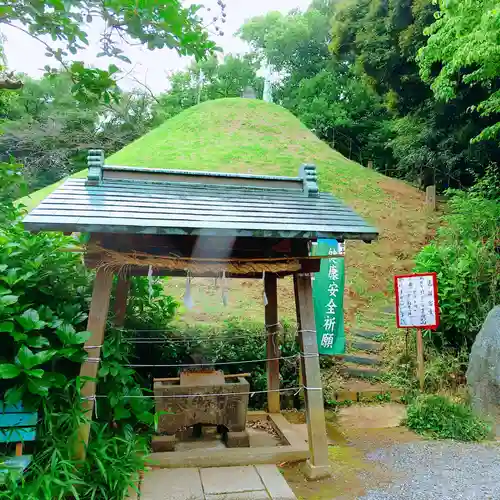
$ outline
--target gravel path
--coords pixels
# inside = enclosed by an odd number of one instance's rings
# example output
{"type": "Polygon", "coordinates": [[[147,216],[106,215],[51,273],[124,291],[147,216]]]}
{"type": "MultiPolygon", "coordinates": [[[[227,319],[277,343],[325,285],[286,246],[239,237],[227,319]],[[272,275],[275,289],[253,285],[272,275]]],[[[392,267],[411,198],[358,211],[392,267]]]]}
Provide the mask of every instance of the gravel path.
{"type": "Polygon", "coordinates": [[[439,442],[427,441],[398,445],[369,454],[367,458],[384,464],[394,471],[396,477],[392,485],[382,489],[370,490],[359,499],[366,500],[472,500],[480,499],[500,500],[500,443],[484,444],[473,444],[454,442],[439,442]]]}

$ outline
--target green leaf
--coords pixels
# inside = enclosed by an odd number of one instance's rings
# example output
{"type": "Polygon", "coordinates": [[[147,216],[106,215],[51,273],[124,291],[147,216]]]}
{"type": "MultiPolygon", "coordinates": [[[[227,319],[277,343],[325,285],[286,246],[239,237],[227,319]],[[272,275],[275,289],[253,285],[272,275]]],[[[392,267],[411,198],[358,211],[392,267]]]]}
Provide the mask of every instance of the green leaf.
{"type": "Polygon", "coordinates": [[[25,369],[29,369],[36,365],[32,364],[33,363],[35,359],[34,357],[34,353],[27,347],[23,345],[19,350],[18,353],[17,358],[19,362],[25,369]]]}
{"type": "Polygon", "coordinates": [[[130,410],[127,409],[123,406],[121,405],[114,408],[114,410],[113,417],[114,415],[114,420],[119,420],[128,418],[132,415],[131,414],[130,410]]]}
{"type": "Polygon", "coordinates": [[[44,372],[43,378],[47,385],[49,385],[55,387],[63,387],[65,386],[67,382],[67,378],[63,374],[54,372],[44,372]]]}
{"type": "Polygon", "coordinates": [[[88,331],[81,331],[83,332],[78,332],[74,337],[74,344],[84,344],[92,335],[92,333],[88,331]]]}
{"type": "Polygon", "coordinates": [[[1,272],[5,271],[8,267],[9,266],[5,264],[1,264],[0,267],[0,272],[1,272]]]}
{"type": "Polygon", "coordinates": [[[30,379],[28,381],[28,389],[31,393],[40,395],[41,396],[46,396],[48,395],[49,387],[44,380],[30,379]]]}
{"type": "Polygon", "coordinates": [[[36,365],[34,365],[34,366],[43,364],[47,362],[51,359],[53,358],[57,351],[53,350],[44,350],[46,351],[41,351],[35,354],[36,361],[36,365]]]}
{"type": "Polygon", "coordinates": [[[21,386],[22,387],[14,387],[7,390],[5,394],[4,400],[6,404],[11,405],[15,405],[21,401],[23,396],[25,392],[25,388],[21,386]]]}
{"type": "Polygon", "coordinates": [[[44,370],[42,369],[35,369],[31,370],[26,370],[25,373],[29,376],[37,378],[42,378],[42,377],[44,374],[44,370]]]}
{"type": "Polygon", "coordinates": [[[2,363],[4,364],[0,364],[0,379],[11,379],[16,377],[20,375],[21,371],[16,365],[12,364],[2,363]]]}
{"type": "Polygon", "coordinates": [[[37,336],[37,337],[28,338],[25,343],[31,347],[40,348],[45,347],[50,345],[49,340],[45,337],[41,336],[37,336]]]}
{"type": "Polygon", "coordinates": [[[11,305],[17,302],[19,297],[20,296],[12,295],[4,295],[0,296],[0,305],[2,306],[6,306],[11,305]]]}
{"type": "Polygon", "coordinates": [[[57,352],[53,350],[49,350],[41,351],[35,354],[27,347],[23,345],[19,350],[17,357],[20,363],[25,369],[29,370],[34,367],[45,363],[51,359],[57,352]]]}
{"type": "Polygon", "coordinates": [[[1,322],[0,325],[0,332],[4,332],[9,333],[13,332],[14,328],[14,327],[13,323],[9,322],[1,322]]]}
{"type": "Polygon", "coordinates": [[[17,268],[12,268],[10,269],[9,269],[6,275],[0,277],[0,278],[10,286],[11,286],[16,283],[18,279],[17,274],[17,272],[21,269],[17,268]]]}
{"type": "Polygon", "coordinates": [[[70,344],[70,345],[75,343],[75,329],[71,324],[67,323],[63,323],[56,329],[56,333],[59,338],[63,344],[70,344]]]}
{"type": "Polygon", "coordinates": [[[98,376],[101,377],[106,377],[109,373],[109,367],[106,363],[106,365],[101,366],[100,370],[99,368],[98,376]]]}
{"type": "Polygon", "coordinates": [[[14,340],[16,342],[24,341],[28,339],[28,335],[24,333],[14,332],[13,333],[12,331],[11,336],[14,340]]]}
{"type": "Polygon", "coordinates": [[[58,354],[63,357],[70,358],[76,353],[78,352],[78,349],[74,348],[64,348],[58,350],[58,354]]]}
{"type": "Polygon", "coordinates": [[[16,318],[18,322],[23,328],[26,331],[37,330],[42,328],[47,324],[39,319],[39,315],[37,311],[33,309],[27,309],[21,316],[16,318]]]}
{"type": "Polygon", "coordinates": [[[154,415],[148,412],[143,412],[143,413],[136,415],[137,419],[142,422],[148,425],[153,425],[154,423],[154,415]]]}

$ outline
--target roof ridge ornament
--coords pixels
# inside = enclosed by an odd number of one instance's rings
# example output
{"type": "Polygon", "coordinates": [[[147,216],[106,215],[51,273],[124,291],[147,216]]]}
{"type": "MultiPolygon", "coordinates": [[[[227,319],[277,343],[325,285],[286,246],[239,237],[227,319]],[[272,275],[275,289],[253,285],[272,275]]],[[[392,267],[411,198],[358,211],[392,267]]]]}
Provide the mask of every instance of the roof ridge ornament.
{"type": "Polygon", "coordinates": [[[89,149],[87,159],[88,170],[88,174],[86,184],[89,185],[100,185],[103,176],[102,171],[104,164],[104,151],[101,149],[89,149]]]}
{"type": "Polygon", "coordinates": [[[316,198],[320,196],[319,193],[319,189],[317,183],[317,177],[316,166],[313,164],[302,164],[299,171],[299,175],[303,180],[303,188],[308,197],[312,197],[316,198]]]}

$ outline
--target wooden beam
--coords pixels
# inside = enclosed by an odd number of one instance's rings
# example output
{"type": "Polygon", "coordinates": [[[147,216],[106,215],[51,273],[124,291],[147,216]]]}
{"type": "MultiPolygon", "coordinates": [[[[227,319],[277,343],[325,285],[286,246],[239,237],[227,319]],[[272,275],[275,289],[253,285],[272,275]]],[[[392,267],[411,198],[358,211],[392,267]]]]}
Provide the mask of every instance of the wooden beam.
{"type": "Polygon", "coordinates": [[[116,326],[123,326],[124,324],[126,314],[127,304],[131,283],[131,278],[127,275],[119,275],[116,288],[114,306],[114,322],[116,326]]]}
{"type": "MultiPolygon", "coordinates": [[[[280,358],[280,351],[278,341],[278,315],[277,292],[277,278],[275,274],[266,272],[264,280],[264,288],[267,299],[267,304],[265,307],[265,318],[266,330],[268,334],[267,339],[267,358],[280,358]]],[[[280,364],[278,359],[271,361],[267,361],[267,383],[268,391],[267,395],[268,405],[268,411],[271,413],[280,413],[280,393],[278,392],[280,385],[280,364]]]]}
{"type": "Polygon", "coordinates": [[[311,457],[306,463],[305,474],[310,479],[316,479],[329,476],[331,473],[328,456],[328,440],[327,440],[319,360],[313,304],[311,280],[310,274],[296,274],[294,278],[294,285],[297,304],[300,349],[303,354],[301,358],[301,365],[305,395],[306,417],[308,433],[308,440],[311,457]]]}
{"type": "MultiPolygon", "coordinates": [[[[225,374],[223,375],[224,379],[238,378],[241,377],[251,377],[252,373],[240,373],[236,374],[225,374]]],[[[154,378],[152,383],[157,382],[173,382],[180,381],[180,377],[170,377],[166,378],[154,378]]]]}
{"type": "Polygon", "coordinates": [[[99,366],[99,362],[101,349],[104,339],[104,335],[109,308],[110,297],[113,280],[113,274],[107,270],[100,268],[97,272],[95,278],[89,314],[87,328],[92,334],[85,344],[85,348],[88,354],[88,360],[82,364],[79,377],[83,378],[83,385],[81,389],[81,395],[83,399],[82,406],[88,420],[86,423],[81,424],[78,433],[75,454],[75,458],[83,460],[86,454],[86,447],[88,443],[90,430],[90,423],[94,406],[94,400],[90,399],[96,394],[96,379],[99,366]]]}

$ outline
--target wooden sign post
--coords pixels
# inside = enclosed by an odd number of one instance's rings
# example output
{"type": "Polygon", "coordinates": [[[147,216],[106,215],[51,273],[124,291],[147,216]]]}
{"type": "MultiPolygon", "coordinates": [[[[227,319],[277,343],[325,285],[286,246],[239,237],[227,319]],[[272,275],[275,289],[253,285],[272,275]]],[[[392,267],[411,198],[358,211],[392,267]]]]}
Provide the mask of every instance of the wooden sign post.
{"type": "Polygon", "coordinates": [[[394,277],[394,281],[396,298],[396,316],[398,328],[416,328],[417,360],[417,372],[420,384],[421,391],[423,391],[425,375],[422,329],[437,329],[439,322],[439,313],[437,289],[437,277],[436,273],[415,273],[417,274],[398,275],[394,277]]]}

